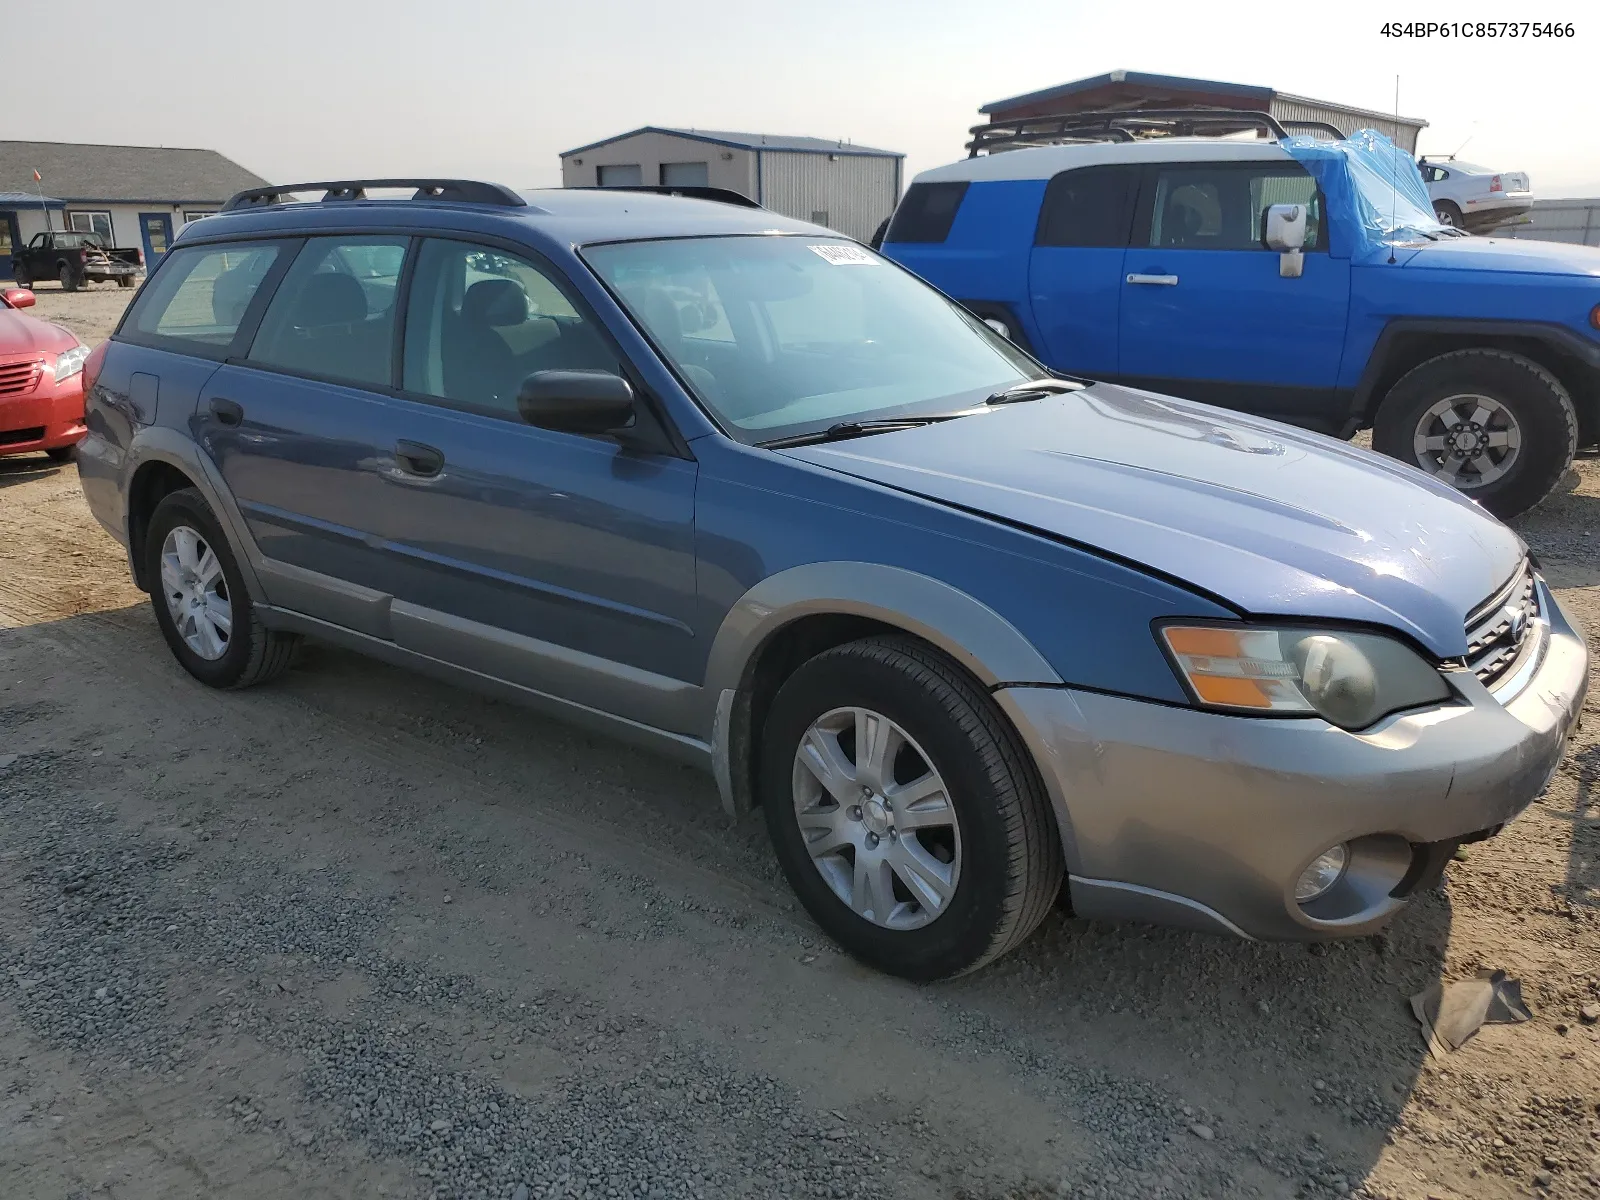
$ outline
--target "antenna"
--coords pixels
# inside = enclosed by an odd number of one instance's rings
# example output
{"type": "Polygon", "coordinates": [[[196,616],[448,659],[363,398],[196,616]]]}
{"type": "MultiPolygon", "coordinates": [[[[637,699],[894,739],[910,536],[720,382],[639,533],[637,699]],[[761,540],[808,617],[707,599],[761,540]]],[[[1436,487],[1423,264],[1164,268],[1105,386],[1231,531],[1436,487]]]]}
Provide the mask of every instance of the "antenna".
{"type": "Polygon", "coordinates": [[[1461,152],[1471,141],[1475,136],[1475,129],[1477,122],[1473,122],[1473,131],[1457,148],[1449,157],[1453,160],[1458,157],[1461,152]]]}
{"type": "MultiPolygon", "coordinates": [[[[1391,228],[1389,232],[1390,255],[1387,261],[1390,266],[1397,262],[1394,247],[1395,228],[1397,224],[1398,160],[1397,156],[1391,155],[1392,198],[1391,203],[1391,228]]],[[[1399,108],[1400,77],[1397,73],[1395,89],[1395,120],[1391,131],[1398,140],[1399,108]]]]}

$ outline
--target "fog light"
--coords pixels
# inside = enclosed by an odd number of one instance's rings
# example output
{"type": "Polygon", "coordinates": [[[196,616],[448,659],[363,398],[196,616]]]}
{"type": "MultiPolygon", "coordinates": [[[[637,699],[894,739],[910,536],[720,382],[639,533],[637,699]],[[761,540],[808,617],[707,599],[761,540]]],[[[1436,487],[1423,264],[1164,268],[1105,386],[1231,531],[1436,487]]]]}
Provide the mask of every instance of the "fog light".
{"type": "Polygon", "coordinates": [[[1310,864],[1298,879],[1295,888],[1295,898],[1298,903],[1305,904],[1321,896],[1331,889],[1343,875],[1348,859],[1348,847],[1341,843],[1325,851],[1310,864]]]}

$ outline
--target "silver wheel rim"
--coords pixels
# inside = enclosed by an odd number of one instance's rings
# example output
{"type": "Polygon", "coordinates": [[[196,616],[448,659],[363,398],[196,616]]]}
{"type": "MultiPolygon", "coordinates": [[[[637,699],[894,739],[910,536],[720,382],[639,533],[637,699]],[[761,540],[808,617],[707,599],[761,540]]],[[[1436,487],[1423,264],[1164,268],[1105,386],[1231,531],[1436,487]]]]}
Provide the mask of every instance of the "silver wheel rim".
{"type": "Polygon", "coordinates": [[[858,707],[841,707],[825,713],[810,725],[796,753],[793,771],[793,800],[798,825],[814,866],[838,899],[871,924],[897,931],[924,927],[946,912],[959,882],[962,859],[960,832],[949,791],[929,758],[905,730],[878,712],[858,707]]]}
{"type": "Polygon", "coordinates": [[[170,616],[180,636],[191,651],[207,661],[219,660],[231,644],[232,614],[227,585],[220,563],[203,535],[189,526],[177,526],[167,534],[162,547],[160,571],[164,595],[170,616]]]}
{"type": "Polygon", "coordinates": [[[1460,490],[1469,491],[1495,483],[1511,470],[1519,457],[1522,435],[1519,422],[1507,406],[1493,397],[1471,393],[1450,396],[1433,403],[1420,418],[1414,433],[1414,451],[1418,466],[1460,490]]]}

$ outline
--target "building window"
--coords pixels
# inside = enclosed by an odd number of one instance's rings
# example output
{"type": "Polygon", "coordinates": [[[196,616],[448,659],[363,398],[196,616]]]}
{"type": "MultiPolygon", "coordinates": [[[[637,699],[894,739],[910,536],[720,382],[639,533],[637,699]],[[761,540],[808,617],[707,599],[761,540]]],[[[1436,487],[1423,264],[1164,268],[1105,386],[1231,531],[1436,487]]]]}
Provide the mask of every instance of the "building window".
{"type": "Polygon", "coordinates": [[[829,212],[826,210],[816,210],[811,213],[811,223],[831,228],[829,220],[829,212]]]}
{"type": "Polygon", "coordinates": [[[662,186],[677,187],[708,187],[708,164],[704,162],[661,163],[660,172],[660,182],[662,186]]]}
{"type": "Polygon", "coordinates": [[[636,186],[642,185],[642,171],[639,164],[617,164],[615,165],[603,165],[598,168],[598,182],[601,187],[636,186]]]}
{"type": "Polygon", "coordinates": [[[111,246],[113,242],[111,214],[107,211],[84,210],[66,212],[68,228],[74,231],[89,233],[99,236],[106,246],[111,246]]]}
{"type": "Polygon", "coordinates": [[[186,223],[194,221],[211,215],[215,215],[214,210],[185,210],[183,213],[183,221],[186,223]]]}

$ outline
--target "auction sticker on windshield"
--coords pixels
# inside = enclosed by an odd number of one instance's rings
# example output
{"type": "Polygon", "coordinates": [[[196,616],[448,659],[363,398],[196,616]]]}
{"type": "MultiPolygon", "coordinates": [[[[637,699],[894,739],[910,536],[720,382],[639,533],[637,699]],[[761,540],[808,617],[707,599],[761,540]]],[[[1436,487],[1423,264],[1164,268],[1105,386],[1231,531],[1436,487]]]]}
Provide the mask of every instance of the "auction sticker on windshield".
{"type": "Polygon", "coordinates": [[[811,244],[809,248],[832,265],[876,265],[878,260],[866,250],[858,246],[839,243],[828,243],[824,244],[811,244]]]}

